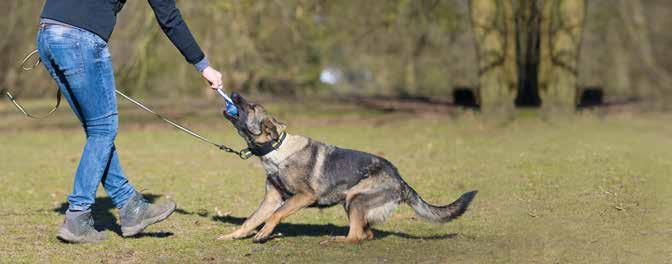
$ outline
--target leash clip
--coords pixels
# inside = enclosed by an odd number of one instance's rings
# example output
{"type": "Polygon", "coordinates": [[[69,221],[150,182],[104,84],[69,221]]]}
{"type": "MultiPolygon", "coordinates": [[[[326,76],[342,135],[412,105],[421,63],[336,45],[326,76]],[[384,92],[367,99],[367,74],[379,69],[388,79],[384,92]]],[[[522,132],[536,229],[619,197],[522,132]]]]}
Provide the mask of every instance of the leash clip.
{"type": "Polygon", "coordinates": [[[249,159],[253,155],[252,151],[248,148],[244,149],[240,151],[236,151],[233,149],[224,145],[218,145],[218,148],[223,151],[230,153],[236,154],[238,156],[243,160],[245,160],[249,159]]]}
{"type": "Polygon", "coordinates": [[[244,149],[239,152],[239,157],[244,160],[246,160],[250,158],[253,154],[251,150],[249,149],[244,149]]]}

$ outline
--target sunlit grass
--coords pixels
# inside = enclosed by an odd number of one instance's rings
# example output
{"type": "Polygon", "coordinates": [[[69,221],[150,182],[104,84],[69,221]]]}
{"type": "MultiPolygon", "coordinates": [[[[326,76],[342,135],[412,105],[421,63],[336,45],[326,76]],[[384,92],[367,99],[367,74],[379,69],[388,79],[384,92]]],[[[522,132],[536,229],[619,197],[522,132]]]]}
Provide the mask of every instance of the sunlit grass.
{"type": "MultiPolygon", "coordinates": [[[[249,241],[214,241],[218,235],[233,230],[240,221],[255,209],[263,195],[264,172],[257,160],[241,161],[152,120],[149,116],[125,105],[121,112],[121,129],[117,144],[126,172],[134,185],[148,194],[168,196],[177,201],[180,210],[167,221],[147,229],[148,236],[125,239],[108,230],[109,241],[96,245],[69,245],[58,242],[55,233],[63,217],[60,211],[72,184],[72,178],[83,143],[83,136],[67,109],[60,111],[57,117],[42,123],[19,120],[4,104],[0,110],[8,120],[0,128],[0,262],[198,262],[353,262],[573,263],[664,263],[672,259],[672,127],[667,115],[612,115],[600,118],[589,113],[547,122],[534,113],[526,112],[513,122],[492,125],[467,112],[453,118],[444,115],[381,114],[375,111],[360,112],[351,106],[309,104],[304,108],[283,103],[267,106],[289,124],[289,132],[311,136],[317,140],[382,155],[397,165],[403,177],[428,201],[438,204],[448,203],[464,192],[476,189],[480,191],[470,209],[462,218],[445,225],[432,225],[415,218],[411,210],[405,205],[385,224],[376,227],[377,239],[358,245],[319,244],[331,235],[345,235],[347,219],[340,206],[324,210],[306,209],[291,217],[276,230],[285,235],[260,246],[249,241]]],[[[203,108],[191,109],[187,106],[163,107],[175,117],[220,142],[242,147],[242,142],[228,124],[219,118],[218,109],[206,104],[203,108]]],[[[110,209],[102,189],[96,215],[103,226],[115,230],[116,210],[110,209]]]]}

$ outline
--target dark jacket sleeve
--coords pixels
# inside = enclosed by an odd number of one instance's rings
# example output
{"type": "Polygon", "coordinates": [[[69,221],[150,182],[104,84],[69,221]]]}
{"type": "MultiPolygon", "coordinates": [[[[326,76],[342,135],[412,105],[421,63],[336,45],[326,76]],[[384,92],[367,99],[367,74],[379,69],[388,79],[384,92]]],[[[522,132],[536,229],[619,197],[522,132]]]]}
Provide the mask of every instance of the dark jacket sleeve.
{"type": "Polygon", "coordinates": [[[186,59],[189,63],[194,64],[201,62],[206,57],[197,43],[189,29],[186,23],[183,19],[180,12],[176,6],[176,0],[148,0],[149,3],[155,14],[157,20],[161,28],[166,35],[186,59]]]}

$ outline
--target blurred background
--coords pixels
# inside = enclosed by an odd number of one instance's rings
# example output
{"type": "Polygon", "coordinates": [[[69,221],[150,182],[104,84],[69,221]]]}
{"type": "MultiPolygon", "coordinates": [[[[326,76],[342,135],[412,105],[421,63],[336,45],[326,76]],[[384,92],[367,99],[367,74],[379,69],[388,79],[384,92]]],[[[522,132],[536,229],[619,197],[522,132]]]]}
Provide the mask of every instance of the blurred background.
{"type": "MultiPolygon", "coordinates": [[[[467,105],[479,103],[479,88],[487,89],[488,55],[488,30],[496,29],[502,39],[507,39],[508,20],[515,29],[515,45],[501,45],[519,50],[509,59],[517,63],[518,75],[507,89],[516,96],[519,106],[537,106],[543,103],[536,84],[530,89],[523,73],[530,61],[544,61],[544,22],[544,1],[468,0],[328,1],[308,0],[264,1],[193,1],[177,1],[183,15],[213,65],[223,72],[227,89],[257,95],[367,97],[414,98],[467,105]],[[542,52],[525,52],[535,47],[542,52]]],[[[573,9],[559,7],[550,35],[563,30],[563,21],[578,22],[573,41],[579,48],[573,51],[577,64],[573,66],[576,94],[576,103],[580,104],[586,90],[592,103],[640,103],[647,107],[661,108],[672,98],[671,75],[672,57],[665,49],[672,44],[672,34],[666,26],[672,25],[672,7],[667,0],[588,0],[573,9]]],[[[162,33],[146,1],[129,1],[121,13],[110,43],[119,89],[135,96],[161,91],[161,97],[197,97],[211,95],[192,66],[187,63],[162,33]]],[[[0,1],[0,86],[11,89],[19,97],[42,97],[54,89],[53,81],[43,72],[39,74],[22,73],[17,63],[35,47],[35,37],[43,1],[12,1],[0,1]]],[[[563,0],[546,2],[580,2],[584,1],[563,0]]]]}

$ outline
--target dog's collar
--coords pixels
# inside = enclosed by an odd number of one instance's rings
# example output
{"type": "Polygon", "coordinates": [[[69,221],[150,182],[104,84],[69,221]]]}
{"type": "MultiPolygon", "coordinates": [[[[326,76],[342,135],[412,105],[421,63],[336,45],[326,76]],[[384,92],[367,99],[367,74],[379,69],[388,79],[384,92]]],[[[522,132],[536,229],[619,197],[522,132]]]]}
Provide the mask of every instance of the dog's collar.
{"type": "Polygon", "coordinates": [[[277,140],[272,140],[263,144],[259,145],[254,144],[248,145],[248,148],[241,150],[241,158],[246,159],[252,156],[252,155],[261,157],[266,155],[273,151],[278,149],[284,141],[286,137],[286,133],[282,132],[277,140]]]}

